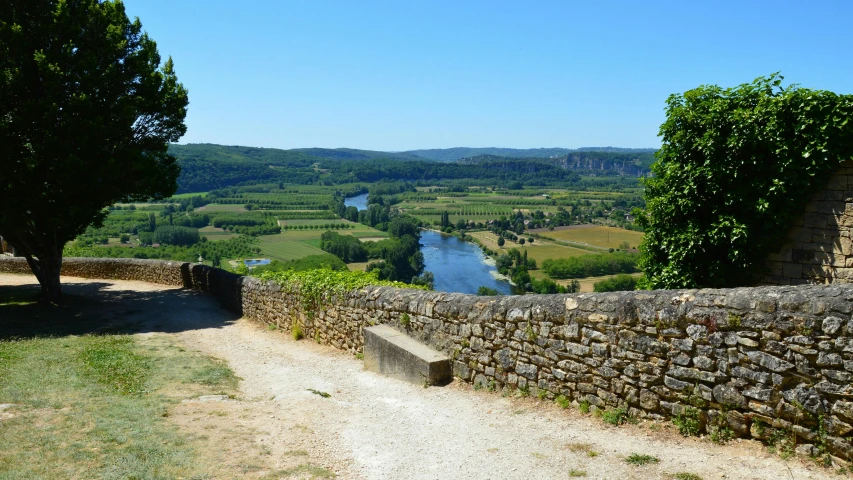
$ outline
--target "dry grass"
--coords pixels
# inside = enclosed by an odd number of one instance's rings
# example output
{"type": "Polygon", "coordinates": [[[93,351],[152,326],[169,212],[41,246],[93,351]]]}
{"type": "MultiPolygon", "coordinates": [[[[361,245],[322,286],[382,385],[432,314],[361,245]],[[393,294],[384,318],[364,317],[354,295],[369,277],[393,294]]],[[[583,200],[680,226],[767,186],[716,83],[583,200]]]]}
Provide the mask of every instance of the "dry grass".
{"type": "Polygon", "coordinates": [[[576,226],[567,228],[563,227],[550,231],[538,231],[543,235],[560,240],[572,241],[607,248],[619,248],[623,242],[628,242],[630,247],[636,247],[641,241],[644,233],[612,227],[600,226],[576,226]]]}

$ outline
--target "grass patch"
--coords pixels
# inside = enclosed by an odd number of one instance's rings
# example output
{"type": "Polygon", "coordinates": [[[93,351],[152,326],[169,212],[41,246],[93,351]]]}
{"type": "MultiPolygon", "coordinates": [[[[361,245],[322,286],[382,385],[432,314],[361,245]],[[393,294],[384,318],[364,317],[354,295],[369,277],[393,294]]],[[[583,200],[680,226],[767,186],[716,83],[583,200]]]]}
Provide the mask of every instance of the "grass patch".
{"type": "Polygon", "coordinates": [[[570,469],[568,473],[569,477],[576,477],[574,478],[581,477],[586,477],[588,473],[584,470],[574,469],[570,469]]]}
{"type": "Polygon", "coordinates": [[[222,379],[235,377],[219,372],[211,376],[210,372],[226,367],[211,359],[177,348],[162,337],[137,338],[119,335],[87,335],[62,337],[18,339],[0,341],[0,403],[16,403],[14,415],[0,423],[0,478],[90,478],[119,479],[188,478],[206,476],[215,465],[205,461],[188,436],[168,421],[170,406],[189,396],[219,392],[230,383],[222,379]],[[197,379],[222,380],[215,386],[195,383],[197,379]]]}
{"type": "Polygon", "coordinates": [[[277,480],[281,478],[294,477],[312,479],[325,479],[336,478],[336,474],[328,469],[308,464],[304,464],[297,467],[276,471],[260,478],[263,480],[277,480]]]}
{"type": "Polygon", "coordinates": [[[704,480],[698,475],[693,473],[687,472],[680,472],[673,474],[671,478],[674,480],[704,480]]]}
{"type": "Polygon", "coordinates": [[[236,389],[239,379],[224,361],[209,357],[210,364],[194,371],[191,377],[191,382],[203,385],[219,387],[224,387],[230,389],[236,389]]]}
{"type": "Polygon", "coordinates": [[[633,465],[638,466],[644,466],[648,464],[654,463],[658,463],[659,459],[653,456],[642,454],[633,453],[633,454],[626,458],[626,462],[633,465]]]}
{"type": "Polygon", "coordinates": [[[145,393],[149,365],[148,358],[133,352],[134,342],[130,337],[122,336],[95,336],[89,338],[87,344],[80,353],[79,357],[85,367],[84,371],[98,383],[105,386],[118,393],[125,395],[145,393]]]}

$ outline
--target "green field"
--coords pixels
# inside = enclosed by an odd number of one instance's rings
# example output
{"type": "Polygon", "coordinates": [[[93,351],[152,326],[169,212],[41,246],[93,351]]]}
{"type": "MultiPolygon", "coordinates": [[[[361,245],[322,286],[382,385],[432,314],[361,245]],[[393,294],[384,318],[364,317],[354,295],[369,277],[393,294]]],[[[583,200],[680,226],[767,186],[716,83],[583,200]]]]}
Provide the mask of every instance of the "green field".
{"type": "Polygon", "coordinates": [[[232,204],[209,204],[198,208],[194,210],[197,212],[244,212],[248,211],[244,208],[244,205],[232,204]]]}
{"type": "Polygon", "coordinates": [[[559,240],[563,240],[581,243],[606,248],[620,248],[620,244],[627,241],[630,247],[635,248],[640,244],[644,233],[617,228],[604,226],[584,226],[560,227],[552,231],[544,229],[535,230],[538,233],[559,240]]]}
{"type": "Polygon", "coordinates": [[[311,225],[322,225],[341,224],[345,224],[356,225],[355,223],[351,222],[341,219],[296,219],[292,220],[279,220],[279,225],[283,226],[288,225],[288,226],[311,225]]]}
{"type": "Polygon", "coordinates": [[[220,228],[217,228],[212,226],[208,226],[199,229],[199,233],[210,241],[225,240],[238,237],[238,234],[225,231],[220,228]]]}
{"type": "Polygon", "coordinates": [[[323,250],[302,241],[285,239],[282,235],[267,235],[259,237],[261,252],[260,256],[281,261],[285,261],[302,258],[312,255],[318,255],[327,254],[323,250]]]}
{"type": "MultiPolygon", "coordinates": [[[[311,255],[326,254],[319,246],[321,235],[327,230],[323,229],[314,229],[312,230],[287,230],[280,234],[274,235],[266,235],[258,237],[260,241],[261,255],[270,258],[284,261],[301,258],[311,255]]],[[[348,223],[356,228],[341,230],[335,230],[338,234],[355,236],[357,238],[375,238],[380,237],[384,238],[388,236],[387,232],[383,232],[364,225],[343,220],[338,220],[338,223],[348,223]]],[[[315,222],[313,223],[300,223],[304,225],[334,223],[330,220],[293,220],[287,222],[315,222]]]]}

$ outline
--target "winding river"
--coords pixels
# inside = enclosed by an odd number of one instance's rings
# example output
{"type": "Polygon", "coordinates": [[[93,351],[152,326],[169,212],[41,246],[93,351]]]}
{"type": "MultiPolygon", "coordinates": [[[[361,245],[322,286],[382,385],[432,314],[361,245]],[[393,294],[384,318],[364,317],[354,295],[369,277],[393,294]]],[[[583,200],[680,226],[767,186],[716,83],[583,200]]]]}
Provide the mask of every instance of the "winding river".
{"type": "MultiPolygon", "coordinates": [[[[433,273],[435,277],[434,289],[437,291],[475,294],[480,286],[484,286],[497,290],[500,294],[512,295],[510,282],[497,278],[497,270],[495,266],[487,262],[487,258],[477,246],[459,239],[458,237],[445,235],[432,231],[422,231],[421,238],[421,251],[424,255],[425,265],[425,270],[433,273]]],[[[346,198],[345,205],[354,206],[361,210],[366,210],[367,194],[346,198]]]]}

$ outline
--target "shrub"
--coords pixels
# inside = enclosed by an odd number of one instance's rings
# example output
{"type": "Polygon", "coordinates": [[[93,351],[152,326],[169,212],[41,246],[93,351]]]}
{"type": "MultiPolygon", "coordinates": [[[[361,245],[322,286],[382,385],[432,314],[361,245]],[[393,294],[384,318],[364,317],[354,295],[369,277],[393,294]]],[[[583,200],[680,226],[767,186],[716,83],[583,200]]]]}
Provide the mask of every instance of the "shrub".
{"type": "Polygon", "coordinates": [[[768,255],[779,250],[796,218],[802,214],[809,199],[824,186],[841,162],[851,159],[853,144],[853,95],[838,95],[831,92],[811,90],[794,85],[782,88],[782,76],[775,74],[731,89],[708,85],[668,97],[666,111],[666,120],[661,127],[662,145],[651,168],[653,175],[645,179],[646,211],[635,210],[637,222],[645,231],[640,266],[647,276],[649,288],[732,287],[755,284],[766,272],[765,261],[768,255]]]}

